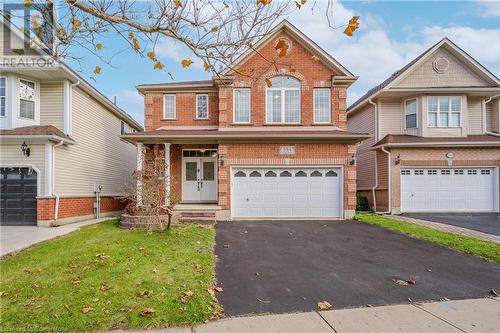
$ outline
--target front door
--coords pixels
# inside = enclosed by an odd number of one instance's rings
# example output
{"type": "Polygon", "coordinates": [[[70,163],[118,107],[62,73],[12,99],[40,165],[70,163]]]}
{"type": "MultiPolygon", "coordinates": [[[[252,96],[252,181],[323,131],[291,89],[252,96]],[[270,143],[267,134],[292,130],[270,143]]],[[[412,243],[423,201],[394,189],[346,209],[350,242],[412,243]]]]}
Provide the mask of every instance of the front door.
{"type": "Polygon", "coordinates": [[[217,177],[216,158],[212,157],[185,157],[183,160],[183,168],[182,199],[183,202],[217,202],[217,185],[216,181],[217,177]]]}

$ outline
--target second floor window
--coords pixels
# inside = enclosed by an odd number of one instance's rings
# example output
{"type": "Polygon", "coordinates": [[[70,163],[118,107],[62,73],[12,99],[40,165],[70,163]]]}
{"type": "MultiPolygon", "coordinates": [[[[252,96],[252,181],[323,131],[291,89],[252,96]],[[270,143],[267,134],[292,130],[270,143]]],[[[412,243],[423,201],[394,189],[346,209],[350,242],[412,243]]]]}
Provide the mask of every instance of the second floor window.
{"type": "Polygon", "coordinates": [[[405,123],[405,128],[409,129],[413,128],[417,128],[417,99],[410,99],[403,102],[405,103],[404,107],[405,123]]]}
{"type": "Polygon", "coordinates": [[[461,96],[428,96],[427,101],[428,99],[428,127],[460,127],[461,109],[461,96]]]}
{"type": "Polygon", "coordinates": [[[164,95],[164,119],[175,119],[176,117],[176,96],[174,95],[164,95]]]}
{"type": "Polygon", "coordinates": [[[233,110],[234,114],[234,123],[250,123],[250,89],[234,89],[234,106],[233,110]]]}
{"type": "Polygon", "coordinates": [[[19,117],[24,118],[31,119],[35,119],[35,83],[31,81],[21,79],[19,82],[19,117]]]}
{"type": "Polygon", "coordinates": [[[0,116],[2,117],[6,116],[6,78],[4,77],[0,77],[0,116]]]}
{"type": "Polygon", "coordinates": [[[299,80],[289,76],[278,76],[271,79],[272,86],[266,89],[266,122],[269,123],[294,123],[292,124],[300,123],[300,89],[301,85],[299,80]]]}
{"type": "Polygon", "coordinates": [[[208,107],[208,95],[196,95],[196,118],[199,119],[207,119],[209,118],[208,114],[209,110],[208,107]]]}
{"type": "Polygon", "coordinates": [[[330,89],[326,88],[322,88],[320,89],[313,89],[313,95],[314,123],[331,123],[331,108],[330,89]]]}

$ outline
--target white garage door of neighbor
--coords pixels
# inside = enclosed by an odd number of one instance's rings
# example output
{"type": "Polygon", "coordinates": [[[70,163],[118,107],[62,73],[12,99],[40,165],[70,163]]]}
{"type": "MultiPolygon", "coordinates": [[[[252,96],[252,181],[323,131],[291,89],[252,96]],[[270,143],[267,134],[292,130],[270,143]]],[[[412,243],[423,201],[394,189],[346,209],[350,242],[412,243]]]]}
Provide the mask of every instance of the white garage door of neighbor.
{"type": "Polygon", "coordinates": [[[431,168],[427,169],[401,169],[401,212],[407,212],[430,211],[494,211],[496,206],[495,201],[495,190],[498,183],[494,183],[494,168],[431,168]]]}
{"type": "Polygon", "coordinates": [[[311,168],[296,168],[232,168],[232,217],[237,218],[295,218],[342,217],[342,173],[340,168],[331,167],[311,168]]]}

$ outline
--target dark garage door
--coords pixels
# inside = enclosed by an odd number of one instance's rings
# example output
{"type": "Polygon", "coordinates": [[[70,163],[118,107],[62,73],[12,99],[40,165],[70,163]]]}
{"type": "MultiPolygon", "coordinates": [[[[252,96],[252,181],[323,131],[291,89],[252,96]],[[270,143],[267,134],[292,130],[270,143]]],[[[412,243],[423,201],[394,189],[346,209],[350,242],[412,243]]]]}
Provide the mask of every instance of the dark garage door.
{"type": "Polygon", "coordinates": [[[1,225],[37,225],[37,206],[36,202],[37,190],[37,173],[33,170],[29,168],[16,168],[4,167],[0,169],[0,221],[1,225]]]}

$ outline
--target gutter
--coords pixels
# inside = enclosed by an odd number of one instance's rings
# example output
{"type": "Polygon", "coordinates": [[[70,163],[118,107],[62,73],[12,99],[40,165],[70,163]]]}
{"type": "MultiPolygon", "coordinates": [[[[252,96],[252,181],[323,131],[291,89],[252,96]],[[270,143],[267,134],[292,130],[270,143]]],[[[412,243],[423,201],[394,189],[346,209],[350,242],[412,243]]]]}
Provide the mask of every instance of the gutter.
{"type": "Polygon", "coordinates": [[[500,134],[498,133],[491,132],[487,131],[486,124],[486,104],[491,102],[494,98],[500,97],[500,94],[496,94],[498,95],[491,96],[491,97],[487,99],[483,99],[482,102],[481,106],[482,108],[482,125],[483,131],[486,135],[487,134],[495,136],[500,137],[500,134]]]}
{"type": "Polygon", "coordinates": [[[4,135],[0,134],[0,139],[4,140],[9,139],[23,139],[27,140],[32,139],[45,139],[50,141],[61,142],[65,143],[66,144],[76,144],[76,141],[58,136],[56,135],[4,135]]]}
{"type": "MultiPolygon", "coordinates": [[[[372,147],[371,150],[376,150],[380,148],[403,147],[434,147],[432,146],[439,147],[452,147],[456,146],[465,147],[488,146],[500,146],[500,141],[482,141],[472,142],[439,142],[417,143],[388,143],[372,147]]],[[[492,133],[488,132],[487,134],[496,136],[500,136],[498,133],[492,133]]]]}

